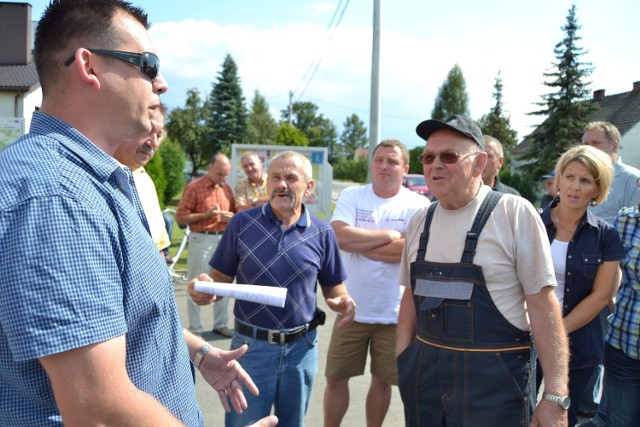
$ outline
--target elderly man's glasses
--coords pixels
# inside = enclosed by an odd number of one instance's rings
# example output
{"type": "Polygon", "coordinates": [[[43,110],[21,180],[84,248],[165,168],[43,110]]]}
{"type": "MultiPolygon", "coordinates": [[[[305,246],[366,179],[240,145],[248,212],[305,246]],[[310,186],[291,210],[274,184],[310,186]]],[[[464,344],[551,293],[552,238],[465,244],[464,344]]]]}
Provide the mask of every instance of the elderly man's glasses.
{"type": "Polygon", "coordinates": [[[428,165],[432,164],[438,156],[441,162],[445,164],[453,164],[457,162],[462,159],[478,154],[478,152],[474,152],[466,154],[462,154],[454,152],[449,151],[445,151],[439,153],[425,152],[418,156],[418,160],[422,163],[428,165]]]}
{"type": "MultiPolygon", "coordinates": [[[[99,49],[86,49],[93,53],[115,58],[132,65],[139,67],[141,72],[152,81],[157,79],[159,73],[160,59],[154,54],[149,52],[135,53],[122,51],[99,49]]],[[[75,61],[75,54],[65,61],[64,65],[68,66],[75,61]]]]}

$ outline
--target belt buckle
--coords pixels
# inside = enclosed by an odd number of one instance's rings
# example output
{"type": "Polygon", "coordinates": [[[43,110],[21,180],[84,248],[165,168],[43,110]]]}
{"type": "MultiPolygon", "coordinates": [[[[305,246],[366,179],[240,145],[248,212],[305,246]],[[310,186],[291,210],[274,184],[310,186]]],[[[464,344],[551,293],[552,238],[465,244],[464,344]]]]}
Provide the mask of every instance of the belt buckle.
{"type": "Polygon", "coordinates": [[[275,330],[268,330],[268,334],[267,341],[270,344],[284,344],[285,342],[285,338],[286,338],[285,334],[279,331],[275,330]],[[279,341],[274,340],[274,335],[278,333],[279,339],[279,341]]]}

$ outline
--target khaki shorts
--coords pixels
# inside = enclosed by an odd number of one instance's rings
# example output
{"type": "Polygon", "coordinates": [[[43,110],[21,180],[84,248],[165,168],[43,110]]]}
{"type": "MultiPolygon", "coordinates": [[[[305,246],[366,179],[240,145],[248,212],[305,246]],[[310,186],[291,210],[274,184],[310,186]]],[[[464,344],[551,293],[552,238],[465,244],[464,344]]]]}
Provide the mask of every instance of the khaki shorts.
{"type": "Polygon", "coordinates": [[[342,317],[337,316],[333,329],[327,356],[325,376],[334,379],[345,379],[364,374],[367,356],[367,350],[370,349],[371,358],[370,369],[372,374],[387,383],[393,385],[398,385],[397,364],[395,354],[396,332],[396,324],[372,324],[353,322],[346,328],[338,329],[335,325],[342,317]]]}

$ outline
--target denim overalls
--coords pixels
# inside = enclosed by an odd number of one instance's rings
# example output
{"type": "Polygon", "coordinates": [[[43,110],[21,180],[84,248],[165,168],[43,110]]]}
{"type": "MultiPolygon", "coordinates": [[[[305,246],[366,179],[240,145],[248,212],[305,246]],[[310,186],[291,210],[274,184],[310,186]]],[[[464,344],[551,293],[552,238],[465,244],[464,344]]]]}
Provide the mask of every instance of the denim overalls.
{"type": "Polygon", "coordinates": [[[491,191],[481,205],[471,229],[467,234],[463,255],[460,263],[440,263],[425,261],[430,226],[435,210],[435,203],[428,211],[415,262],[411,263],[411,283],[416,311],[417,327],[417,338],[398,358],[399,384],[404,407],[407,426],[528,426],[534,402],[531,398],[535,381],[535,357],[528,332],[520,330],[507,321],[495,306],[486,287],[481,267],[473,264],[478,237],[502,193],[491,191]]]}

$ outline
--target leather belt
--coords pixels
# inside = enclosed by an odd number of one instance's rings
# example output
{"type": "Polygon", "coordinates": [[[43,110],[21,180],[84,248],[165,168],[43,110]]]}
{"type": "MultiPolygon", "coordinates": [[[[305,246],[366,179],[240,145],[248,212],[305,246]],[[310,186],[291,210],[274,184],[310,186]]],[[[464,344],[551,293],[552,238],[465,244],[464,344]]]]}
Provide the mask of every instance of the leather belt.
{"type": "Polygon", "coordinates": [[[263,329],[245,324],[235,320],[235,330],[240,334],[256,338],[257,339],[266,341],[270,344],[283,344],[292,342],[314,330],[320,325],[324,325],[326,316],[323,311],[319,311],[318,315],[310,322],[292,329],[282,330],[271,330],[263,329]]]}
{"type": "Polygon", "coordinates": [[[195,232],[199,234],[210,235],[221,235],[225,232],[223,231],[204,231],[200,232],[195,232]]]}

